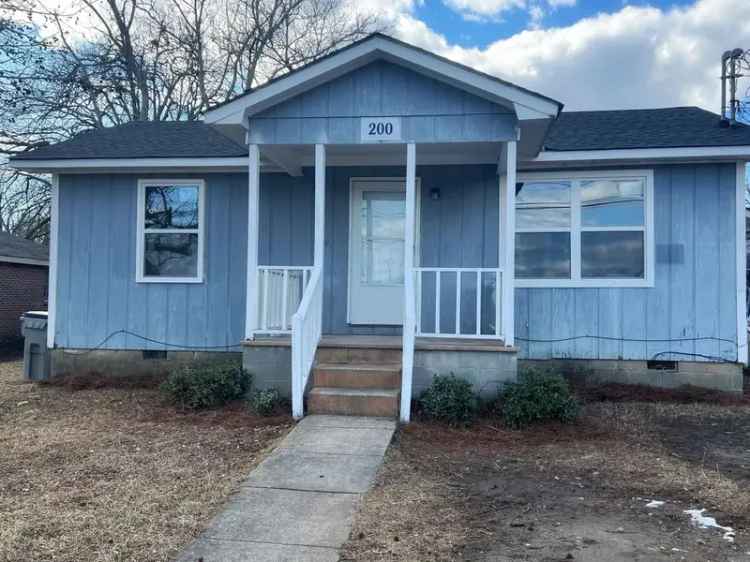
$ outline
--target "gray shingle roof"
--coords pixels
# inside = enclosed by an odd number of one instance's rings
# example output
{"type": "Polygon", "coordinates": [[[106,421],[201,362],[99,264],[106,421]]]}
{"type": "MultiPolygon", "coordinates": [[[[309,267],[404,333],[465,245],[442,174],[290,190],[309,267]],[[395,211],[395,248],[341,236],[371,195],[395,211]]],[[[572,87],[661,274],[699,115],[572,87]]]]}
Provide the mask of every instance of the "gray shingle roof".
{"type": "Polygon", "coordinates": [[[551,151],[600,150],[643,148],[704,147],[750,145],[750,126],[740,125],[730,128],[719,127],[719,115],[696,107],[676,107],[659,109],[563,112],[552,126],[544,144],[546,149],[551,151]]]}
{"type": "Polygon", "coordinates": [[[14,236],[4,232],[0,232],[0,261],[4,261],[3,258],[30,259],[44,261],[48,261],[48,248],[35,242],[14,236]]]}
{"type": "MultiPolygon", "coordinates": [[[[550,151],[603,150],[638,148],[704,147],[750,145],[750,126],[740,125],[730,128],[720,128],[718,115],[696,107],[679,107],[660,109],[563,112],[552,126],[545,142],[545,148],[550,151]]],[[[92,158],[180,158],[239,157],[247,155],[247,149],[203,122],[134,122],[111,128],[84,131],[67,141],[13,156],[12,160],[81,159],[92,158]]]]}
{"type": "Polygon", "coordinates": [[[15,155],[12,160],[80,159],[93,158],[187,158],[210,157],[231,157],[246,156],[248,152],[246,147],[239,144],[221,133],[217,129],[199,121],[157,122],[146,122],[140,121],[109,128],[95,129],[83,131],[66,141],[53,145],[41,147],[29,152],[15,155]]]}

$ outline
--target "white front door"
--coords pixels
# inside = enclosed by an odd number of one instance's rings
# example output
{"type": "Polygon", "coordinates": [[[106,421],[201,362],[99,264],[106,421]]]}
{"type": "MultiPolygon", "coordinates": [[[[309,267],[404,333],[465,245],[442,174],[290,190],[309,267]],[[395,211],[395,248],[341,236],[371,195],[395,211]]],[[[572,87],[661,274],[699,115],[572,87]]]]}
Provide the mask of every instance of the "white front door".
{"type": "Polygon", "coordinates": [[[403,180],[376,180],[352,180],[351,191],[350,243],[349,262],[349,323],[356,324],[399,325],[403,323],[404,282],[405,184],[403,180]]]}

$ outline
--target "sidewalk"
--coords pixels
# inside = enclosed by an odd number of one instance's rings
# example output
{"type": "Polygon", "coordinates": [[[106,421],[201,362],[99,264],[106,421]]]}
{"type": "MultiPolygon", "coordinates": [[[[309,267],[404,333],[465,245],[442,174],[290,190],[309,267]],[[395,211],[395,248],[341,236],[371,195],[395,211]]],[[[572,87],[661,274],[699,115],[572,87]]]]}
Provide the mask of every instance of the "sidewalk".
{"type": "Polygon", "coordinates": [[[338,560],[340,547],[348,538],[360,497],[371,485],[395,429],[395,421],[391,419],[315,415],[304,418],[274,451],[244,481],[239,492],[231,497],[225,509],[211,523],[209,527],[179,558],[177,562],[280,562],[330,562],[338,560]]]}

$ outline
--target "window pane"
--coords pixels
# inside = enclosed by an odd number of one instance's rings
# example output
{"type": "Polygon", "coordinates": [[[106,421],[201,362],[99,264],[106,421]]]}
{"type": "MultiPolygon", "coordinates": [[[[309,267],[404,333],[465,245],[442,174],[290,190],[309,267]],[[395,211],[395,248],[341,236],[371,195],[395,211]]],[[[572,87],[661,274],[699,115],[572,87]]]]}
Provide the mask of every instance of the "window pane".
{"type": "Polygon", "coordinates": [[[571,188],[569,182],[527,182],[517,184],[516,191],[516,228],[523,229],[570,228],[570,192],[571,188]]]}
{"type": "Polygon", "coordinates": [[[581,200],[582,204],[581,219],[583,226],[642,226],[644,222],[644,181],[640,179],[634,180],[605,180],[583,181],[581,185],[581,200]]]}
{"type": "Polygon", "coordinates": [[[404,281],[404,242],[400,240],[362,240],[362,252],[361,279],[362,283],[372,285],[391,285],[395,284],[402,285],[404,281]]]}
{"type": "Polygon", "coordinates": [[[582,266],[582,278],[643,278],[645,273],[644,252],[644,233],[640,231],[632,232],[597,231],[593,232],[583,232],[581,238],[582,266]]]}
{"type": "Polygon", "coordinates": [[[519,229],[536,229],[559,228],[570,228],[570,208],[518,208],[516,211],[516,227],[519,229]]]}
{"type": "Polygon", "coordinates": [[[144,275],[151,277],[197,277],[197,259],[198,235],[194,233],[173,234],[146,234],[144,248],[144,275]]]}
{"type": "Polygon", "coordinates": [[[392,238],[403,239],[405,230],[405,192],[364,191],[362,195],[361,218],[362,238],[392,238]]]}
{"type": "Polygon", "coordinates": [[[515,257],[516,263],[515,271],[518,278],[541,278],[550,279],[570,278],[571,261],[570,232],[549,232],[547,233],[517,233],[515,257]]]}
{"type": "Polygon", "coordinates": [[[146,186],[145,191],[145,229],[176,228],[198,228],[198,186],[146,186]]]}
{"type": "Polygon", "coordinates": [[[516,184],[516,201],[517,205],[532,204],[546,204],[553,203],[565,205],[569,205],[571,200],[570,196],[571,184],[569,181],[530,181],[516,184]]]}

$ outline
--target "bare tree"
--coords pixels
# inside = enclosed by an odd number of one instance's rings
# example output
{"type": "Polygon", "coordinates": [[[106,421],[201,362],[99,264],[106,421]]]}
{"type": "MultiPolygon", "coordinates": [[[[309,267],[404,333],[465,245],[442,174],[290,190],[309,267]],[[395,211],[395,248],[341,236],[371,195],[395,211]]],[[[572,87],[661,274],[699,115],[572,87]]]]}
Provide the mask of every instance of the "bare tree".
{"type": "MultiPolygon", "coordinates": [[[[0,6],[0,158],[70,137],[83,129],[105,127],[136,120],[195,120],[209,108],[278,75],[308,63],[381,27],[376,17],[355,15],[344,0],[73,0],[65,11],[49,8],[44,0],[5,0],[0,6]]],[[[45,241],[48,218],[49,183],[46,177],[20,174],[0,166],[0,229],[45,241]]]]}

